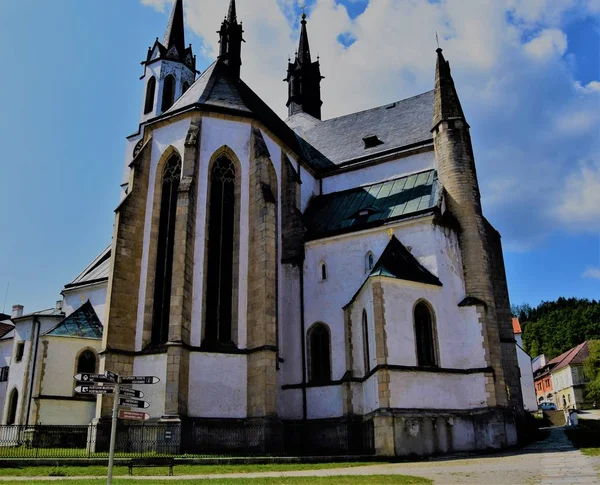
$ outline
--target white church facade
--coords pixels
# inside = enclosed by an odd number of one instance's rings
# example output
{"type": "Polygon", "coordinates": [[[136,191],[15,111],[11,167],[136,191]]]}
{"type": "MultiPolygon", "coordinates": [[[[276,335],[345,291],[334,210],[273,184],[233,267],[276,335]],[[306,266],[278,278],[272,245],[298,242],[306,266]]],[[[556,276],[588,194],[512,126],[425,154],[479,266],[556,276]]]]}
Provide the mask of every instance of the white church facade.
{"type": "MultiPolygon", "coordinates": [[[[517,443],[517,426],[524,413],[500,237],[483,215],[469,130],[447,62],[438,48],[433,90],[395,103],[328,120],[321,120],[320,65],[311,59],[306,19],[303,15],[298,53],[287,72],[289,118],[283,122],[241,79],[243,33],[233,0],[220,30],[220,57],[200,74],[191,48],[184,43],[183,0],[176,0],[163,43],[156,41],[144,63],[144,93],[139,128],[127,141],[122,202],[117,206],[112,246],[100,257],[108,279],[88,277],[90,303],[104,328],[97,348],[99,369],[126,375],[155,375],[161,383],[144,388],[152,422],[175,430],[178,437],[190,429],[254,431],[238,448],[270,452],[289,439],[290,430],[305,426],[296,445],[317,451],[328,434],[351,429],[358,444],[347,443],[346,452],[373,451],[380,455],[427,454],[510,446],[517,443]]],[[[94,423],[107,426],[113,398],[104,395],[95,402],[94,423]]],[[[78,306],[64,295],[69,312],[78,306]]],[[[187,451],[183,437],[179,451],[187,451]]]]}

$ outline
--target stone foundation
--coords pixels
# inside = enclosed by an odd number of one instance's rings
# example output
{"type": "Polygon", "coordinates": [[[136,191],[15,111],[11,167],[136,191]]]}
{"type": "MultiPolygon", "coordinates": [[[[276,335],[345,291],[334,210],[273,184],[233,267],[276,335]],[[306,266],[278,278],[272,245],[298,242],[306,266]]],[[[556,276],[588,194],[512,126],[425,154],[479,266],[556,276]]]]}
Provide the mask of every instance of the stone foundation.
{"type": "Polygon", "coordinates": [[[440,412],[432,413],[408,410],[377,411],[369,419],[373,420],[375,453],[381,456],[424,456],[457,452],[498,449],[516,445],[518,441],[515,417],[511,413],[496,409],[458,412],[440,412]]]}

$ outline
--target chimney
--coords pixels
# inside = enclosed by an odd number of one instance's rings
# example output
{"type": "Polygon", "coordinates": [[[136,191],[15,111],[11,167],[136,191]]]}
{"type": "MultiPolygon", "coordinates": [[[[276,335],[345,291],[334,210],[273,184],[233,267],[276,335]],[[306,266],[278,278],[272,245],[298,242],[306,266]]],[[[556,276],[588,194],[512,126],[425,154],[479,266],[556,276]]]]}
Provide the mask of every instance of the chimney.
{"type": "Polygon", "coordinates": [[[61,312],[63,308],[63,302],[62,300],[58,300],[57,302],[56,300],[56,311],[61,312]]]}
{"type": "Polygon", "coordinates": [[[11,318],[18,318],[22,316],[23,314],[24,306],[22,305],[17,304],[12,306],[12,313],[11,318]]]}

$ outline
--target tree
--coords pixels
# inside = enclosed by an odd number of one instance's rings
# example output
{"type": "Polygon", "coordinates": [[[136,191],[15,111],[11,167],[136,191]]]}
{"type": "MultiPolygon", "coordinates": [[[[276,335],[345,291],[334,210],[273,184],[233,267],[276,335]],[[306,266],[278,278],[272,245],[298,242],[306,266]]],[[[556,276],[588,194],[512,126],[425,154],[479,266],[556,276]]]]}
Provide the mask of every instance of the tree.
{"type": "Polygon", "coordinates": [[[586,340],[600,339],[600,302],[592,300],[562,297],[552,302],[543,302],[533,308],[526,304],[513,306],[511,309],[514,315],[519,317],[522,327],[524,348],[532,357],[540,354],[544,354],[551,359],[572,348],[586,340]]]}
{"type": "Polygon", "coordinates": [[[589,356],[584,362],[584,370],[586,377],[590,380],[586,386],[586,394],[589,400],[600,401],[600,340],[589,341],[589,356]]]}

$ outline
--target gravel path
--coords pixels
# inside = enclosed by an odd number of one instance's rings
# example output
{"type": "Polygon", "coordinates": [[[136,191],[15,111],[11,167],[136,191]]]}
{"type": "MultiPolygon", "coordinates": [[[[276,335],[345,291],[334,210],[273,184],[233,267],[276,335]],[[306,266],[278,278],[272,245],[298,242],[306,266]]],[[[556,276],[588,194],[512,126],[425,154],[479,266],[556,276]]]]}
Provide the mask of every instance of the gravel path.
{"type": "MultiPolygon", "coordinates": [[[[550,435],[546,440],[535,443],[517,452],[476,458],[456,459],[444,459],[415,463],[384,464],[359,467],[296,471],[290,472],[271,472],[217,475],[204,475],[165,477],[119,477],[119,479],[139,480],[152,483],[153,479],[164,483],[170,480],[193,479],[206,479],[210,484],[210,479],[219,478],[239,478],[300,476],[327,476],[346,475],[357,476],[357,484],[361,483],[359,475],[379,475],[398,474],[418,476],[432,479],[436,485],[472,484],[483,485],[572,485],[584,484],[597,485],[600,481],[600,475],[593,468],[600,465],[600,458],[587,457],[573,447],[562,428],[551,429],[550,435]]],[[[0,482],[8,480],[28,482],[33,479],[28,477],[0,477],[0,482]]],[[[67,481],[78,477],[35,477],[36,480],[56,480],[67,481]]],[[[79,479],[90,479],[95,477],[79,477],[79,479]]]]}

